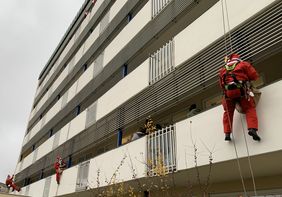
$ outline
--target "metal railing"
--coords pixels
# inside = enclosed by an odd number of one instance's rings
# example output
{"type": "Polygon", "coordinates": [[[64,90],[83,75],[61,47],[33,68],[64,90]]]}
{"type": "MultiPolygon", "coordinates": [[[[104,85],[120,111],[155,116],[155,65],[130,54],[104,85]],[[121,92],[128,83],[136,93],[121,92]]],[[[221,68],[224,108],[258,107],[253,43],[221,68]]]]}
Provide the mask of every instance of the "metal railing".
{"type": "Polygon", "coordinates": [[[174,55],[174,42],[175,41],[171,40],[169,42],[164,45],[158,50],[150,56],[149,69],[149,84],[152,84],[159,80],[174,70],[175,66],[174,55]]]}
{"type": "Polygon", "coordinates": [[[88,187],[88,181],[89,167],[90,161],[86,161],[86,162],[81,163],[78,168],[78,171],[76,185],[76,191],[82,191],[87,189],[88,187]]]}
{"type": "Polygon", "coordinates": [[[151,176],[155,176],[162,175],[176,171],[176,142],[175,129],[175,125],[171,125],[156,131],[152,133],[147,136],[147,159],[148,175],[151,176]]]}
{"type": "Polygon", "coordinates": [[[156,17],[172,0],[151,0],[152,4],[152,18],[156,17]]]}

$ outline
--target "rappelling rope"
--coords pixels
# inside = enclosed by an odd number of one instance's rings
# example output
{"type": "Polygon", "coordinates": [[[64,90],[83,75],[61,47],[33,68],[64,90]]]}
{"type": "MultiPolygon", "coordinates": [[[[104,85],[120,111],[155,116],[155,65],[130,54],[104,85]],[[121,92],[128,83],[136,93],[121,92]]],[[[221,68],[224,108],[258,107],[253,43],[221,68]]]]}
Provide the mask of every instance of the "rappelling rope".
{"type": "Polygon", "coordinates": [[[240,114],[240,118],[242,126],[242,130],[244,137],[246,148],[247,153],[248,157],[248,161],[251,174],[252,178],[253,185],[254,189],[255,196],[257,196],[256,186],[255,181],[253,170],[250,157],[249,152],[248,143],[247,143],[245,131],[243,121],[242,114],[240,114]]]}
{"type": "Polygon", "coordinates": [[[230,118],[229,113],[229,111],[227,105],[226,98],[222,99],[224,100],[226,108],[227,108],[227,112],[226,112],[227,114],[230,127],[231,131],[232,139],[234,140],[232,140],[234,148],[236,155],[236,159],[237,163],[240,176],[242,184],[242,185],[244,192],[245,196],[247,196],[246,188],[245,185],[243,176],[240,163],[237,149],[235,141],[235,138],[232,131],[232,127],[230,118]]]}
{"type": "MultiPolygon", "coordinates": [[[[244,180],[242,172],[240,163],[237,149],[235,141],[235,138],[232,131],[232,127],[230,118],[229,114],[229,110],[227,105],[226,98],[223,98],[223,101],[225,102],[226,110],[228,111],[224,113],[227,113],[228,120],[231,132],[232,138],[234,140],[232,140],[236,156],[236,159],[240,176],[242,185],[244,191],[244,195],[247,196],[247,194],[244,180]]],[[[224,4],[223,0],[221,0],[222,17],[223,25],[224,35],[225,53],[225,57],[229,56],[228,55],[227,40],[226,36],[225,19],[224,8],[224,4]]],[[[231,37],[231,34],[228,35],[231,37]]],[[[231,27],[229,26],[228,26],[229,28],[231,27]]],[[[229,22],[228,23],[229,25],[229,22]]],[[[230,30],[229,31],[230,33],[230,30]]]]}
{"type": "MultiPolygon", "coordinates": [[[[250,157],[248,145],[245,132],[244,127],[242,116],[242,114],[240,114],[240,118],[242,127],[242,130],[246,147],[247,154],[248,158],[248,162],[252,178],[253,185],[254,189],[255,196],[257,196],[255,180],[252,166],[250,157]]],[[[233,52],[232,39],[230,28],[229,18],[227,4],[226,0],[224,0],[225,4],[226,19],[227,23],[228,32],[230,49],[230,54],[234,53],[233,52]]],[[[244,190],[245,196],[246,194],[246,190],[243,177],[242,175],[241,168],[239,160],[236,146],[234,137],[233,132],[231,132],[233,140],[234,147],[236,154],[238,166],[244,190]]],[[[225,23],[224,6],[223,0],[221,0],[222,13],[223,21],[224,36],[225,42],[225,44],[226,54],[228,50],[227,47],[225,23]]],[[[230,127],[232,127],[231,125],[231,121],[229,115],[229,113],[227,113],[230,127]]],[[[229,110],[225,100],[226,107],[228,112],[229,110]]]]}

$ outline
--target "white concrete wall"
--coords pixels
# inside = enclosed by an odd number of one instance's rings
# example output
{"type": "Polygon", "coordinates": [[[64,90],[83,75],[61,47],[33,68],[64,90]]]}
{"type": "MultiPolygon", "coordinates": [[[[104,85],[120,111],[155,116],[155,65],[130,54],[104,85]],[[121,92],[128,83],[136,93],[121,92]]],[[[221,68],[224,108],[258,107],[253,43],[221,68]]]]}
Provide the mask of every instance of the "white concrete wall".
{"type": "Polygon", "coordinates": [[[68,71],[67,66],[58,77],[55,81],[52,86],[53,91],[55,91],[57,87],[58,87],[68,74],[68,71]]]}
{"type": "Polygon", "coordinates": [[[38,181],[33,184],[31,184],[29,189],[28,196],[37,197],[42,197],[43,195],[44,187],[45,183],[45,179],[41,179],[43,180],[38,181]]]}
{"type": "MultiPolygon", "coordinates": [[[[201,50],[206,47],[224,34],[222,18],[221,1],[218,2],[190,25],[182,31],[174,38],[175,42],[175,61],[176,65],[179,65],[185,61],[190,58],[201,50]]],[[[259,0],[255,1],[237,0],[233,0],[231,1],[227,1],[228,12],[230,27],[231,30],[264,8],[276,0],[259,0]]]]}
{"type": "Polygon", "coordinates": [[[138,67],[128,75],[120,81],[113,87],[109,90],[101,97],[98,99],[97,110],[97,120],[101,118],[110,112],[129,99],[141,91],[148,86],[149,68],[149,60],[147,59],[138,67]]]}
{"type": "Polygon", "coordinates": [[[52,151],[52,147],[54,140],[55,135],[54,137],[54,135],[51,137],[38,147],[37,157],[36,160],[38,160],[44,156],[48,153],[52,151]]]}
{"type": "Polygon", "coordinates": [[[69,130],[70,124],[69,122],[68,124],[67,124],[62,128],[61,129],[59,132],[60,132],[60,134],[59,145],[57,146],[59,146],[65,142],[67,141],[68,137],[69,130]]]}
{"type": "Polygon", "coordinates": [[[35,135],[41,128],[42,123],[42,119],[36,123],[33,128],[28,132],[30,132],[29,136],[30,134],[29,139],[30,140],[34,135],[35,137],[35,135]]]}
{"type": "Polygon", "coordinates": [[[104,0],[97,0],[94,6],[91,11],[91,17],[93,17],[101,5],[102,5],[103,1],[104,0]]]}
{"type": "Polygon", "coordinates": [[[68,96],[67,103],[76,95],[77,87],[77,80],[68,90],[68,96]]]}
{"type": "Polygon", "coordinates": [[[100,22],[95,28],[91,34],[90,35],[85,42],[85,47],[84,45],[85,53],[95,41],[98,37],[99,36],[100,24],[100,22]]]}
{"type": "Polygon", "coordinates": [[[81,113],[74,119],[70,122],[70,124],[68,138],[69,139],[76,135],[85,129],[86,119],[86,110],[81,113]]]}
{"type": "Polygon", "coordinates": [[[74,65],[78,64],[77,63],[81,58],[84,53],[84,45],[85,44],[81,45],[80,49],[76,52],[74,61],[74,65]]]}
{"type": "Polygon", "coordinates": [[[34,151],[31,153],[21,161],[23,162],[22,166],[22,169],[20,170],[24,170],[24,169],[32,164],[34,153],[34,151]]]}
{"type": "Polygon", "coordinates": [[[116,15],[125,4],[127,1],[128,0],[119,0],[115,2],[110,9],[109,22],[110,23],[111,21],[116,15]]]}
{"type": "Polygon", "coordinates": [[[93,77],[93,72],[94,66],[92,63],[87,69],[80,77],[78,80],[77,89],[76,91],[77,93],[81,91],[85,86],[87,84],[91,81],[93,77]]]}
{"type": "Polygon", "coordinates": [[[51,181],[49,193],[49,197],[52,197],[57,196],[59,186],[58,185],[56,181],[56,179],[55,175],[52,175],[51,177],[51,181]]]}
{"type": "Polygon", "coordinates": [[[45,124],[53,118],[61,109],[62,101],[62,96],[55,104],[55,106],[54,104],[50,110],[49,108],[49,110],[45,115],[46,119],[45,120],[45,124]]]}
{"type": "Polygon", "coordinates": [[[23,145],[21,146],[23,146],[29,141],[30,137],[31,132],[30,134],[30,132],[26,134],[23,141],[23,145]]]}
{"type": "Polygon", "coordinates": [[[103,154],[90,160],[89,173],[88,181],[92,187],[97,188],[97,174],[99,168],[100,172],[99,179],[101,187],[107,185],[106,180],[109,181],[118,167],[121,166],[117,174],[116,178],[117,182],[131,180],[133,175],[131,166],[136,170],[137,178],[140,178],[146,176],[146,166],[144,162],[146,147],[146,137],[142,137],[144,138],[139,139],[128,144],[103,154]],[[124,163],[120,166],[120,164],[124,157],[125,157],[124,163]],[[132,165],[130,159],[131,157],[132,165]]]}
{"type": "Polygon", "coordinates": [[[40,109],[44,103],[48,100],[49,97],[47,96],[49,95],[47,91],[42,98],[40,100],[37,105],[37,109],[40,109]]]}
{"type": "MultiPolygon", "coordinates": [[[[63,174],[61,178],[61,183],[58,189],[57,195],[61,195],[75,192],[76,183],[78,168],[78,166],[74,166],[74,167],[68,169],[63,172],[63,174]]],[[[53,182],[52,180],[51,182],[53,182]]]]}
{"type": "Polygon", "coordinates": [[[124,28],[117,36],[107,47],[105,50],[104,57],[104,66],[107,65],[114,56],[125,46],[151,19],[151,3],[149,0],[147,3],[138,13],[124,28]]]}
{"type": "MultiPolygon", "coordinates": [[[[236,159],[233,143],[224,141],[224,137],[222,121],[223,111],[222,105],[192,117],[180,122],[176,123],[177,149],[177,165],[178,170],[194,167],[194,153],[192,139],[198,149],[198,159],[199,165],[208,164],[208,152],[205,146],[209,148],[209,150],[213,152],[213,163],[234,159],[236,159]]],[[[282,92],[280,91],[282,88],[282,81],[279,82],[268,86],[262,89],[262,96],[257,107],[257,111],[259,122],[259,134],[263,140],[260,142],[254,141],[247,133],[247,126],[245,120],[245,116],[235,112],[233,125],[234,125],[233,131],[239,157],[246,157],[247,155],[243,132],[245,132],[248,146],[249,147],[250,155],[256,155],[279,150],[282,150],[281,133],[277,132],[277,128],[280,128],[280,115],[282,111],[282,92]],[[244,127],[242,127],[240,118],[243,117],[244,127]]]]}

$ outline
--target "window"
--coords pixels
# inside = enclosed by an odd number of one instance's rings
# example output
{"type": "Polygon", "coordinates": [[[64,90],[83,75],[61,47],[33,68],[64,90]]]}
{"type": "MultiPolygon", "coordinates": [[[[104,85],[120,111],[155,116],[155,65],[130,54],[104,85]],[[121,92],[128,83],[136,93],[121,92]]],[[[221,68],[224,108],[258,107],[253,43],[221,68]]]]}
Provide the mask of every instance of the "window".
{"type": "Polygon", "coordinates": [[[152,133],[147,136],[147,159],[148,171],[148,175],[151,176],[161,175],[161,173],[167,174],[176,170],[176,151],[175,138],[176,140],[175,133],[175,127],[176,126],[172,125],[158,130],[152,133]]]}
{"type": "Polygon", "coordinates": [[[123,133],[122,129],[118,129],[117,138],[117,145],[118,147],[122,145],[122,139],[123,133]]]}
{"type": "Polygon", "coordinates": [[[49,132],[49,137],[52,137],[53,135],[53,129],[50,129],[49,132]]]}
{"type": "Polygon", "coordinates": [[[73,156],[69,155],[67,164],[67,168],[70,168],[72,165],[72,157],[73,156]]]}
{"type": "Polygon", "coordinates": [[[86,161],[86,162],[80,164],[78,168],[78,173],[76,183],[76,191],[79,191],[86,190],[88,186],[88,179],[89,167],[90,161],[86,161]]]}
{"type": "Polygon", "coordinates": [[[35,149],[35,144],[33,144],[32,147],[32,151],[36,150],[35,149]]]}
{"type": "Polygon", "coordinates": [[[80,109],[81,111],[80,106],[81,105],[78,105],[75,110],[75,114],[78,115],[80,114],[80,109]]]}
{"type": "Polygon", "coordinates": [[[86,64],[84,64],[83,69],[83,71],[86,71],[88,67],[88,65],[86,64]]]}
{"type": "Polygon", "coordinates": [[[128,13],[127,18],[128,22],[130,22],[131,21],[133,17],[132,13],[128,13]]]}
{"type": "Polygon", "coordinates": [[[44,177],[44,169],[42,169],[40,175],[40,179],[43,179],[44,177]]]}
{"type": "Polygon", "coordinates": [[[170,40],[169,42],[164,45],[158,50],[150,56],[149,71],[150,72],[149,77],[149,83],[152,84],[159,80],[165,76],[172,71],[173,71],[175,66],[174,61],[174,44],[173,40],[170,40]]]}
{"type": "Polygon", "coordinates": [[[122,68],[122,73],[123,77],[127,76],[128,72],[128,65],[126,64],[124,64],[122,68]]]}

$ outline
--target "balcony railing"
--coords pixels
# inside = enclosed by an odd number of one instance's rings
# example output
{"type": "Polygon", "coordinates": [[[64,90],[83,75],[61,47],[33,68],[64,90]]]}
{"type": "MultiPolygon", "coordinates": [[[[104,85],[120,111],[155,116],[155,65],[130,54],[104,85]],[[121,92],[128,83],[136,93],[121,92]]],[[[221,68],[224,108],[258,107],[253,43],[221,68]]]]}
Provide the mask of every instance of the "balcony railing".
{"type": "Polygon", "coordinates": [[[155,132],[148,135],[147,138],[147,159],[148,171],[148,175],[152,176],[165,174],[170,173],[176,170],[176,142],[175,129],[175,125],[171,125],[169,126],[161,129],[155,132]]]}
{"type": "Polygon", "coordinates": [[[172,0],[153,0],[151,1],[152,3],[152,18],[156,17],[172,0]]]}
{"type": "Polygon", "coordinates": [[[174,70],[175,65],[174,62],[174,42],[175,41],[171,40],[169,42],[164,45],[158,50],[150,56],[150,64],[149,73],[150,71],[149,78],[149,84],[152,84],[159,80],[174,70]]]}

